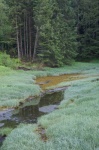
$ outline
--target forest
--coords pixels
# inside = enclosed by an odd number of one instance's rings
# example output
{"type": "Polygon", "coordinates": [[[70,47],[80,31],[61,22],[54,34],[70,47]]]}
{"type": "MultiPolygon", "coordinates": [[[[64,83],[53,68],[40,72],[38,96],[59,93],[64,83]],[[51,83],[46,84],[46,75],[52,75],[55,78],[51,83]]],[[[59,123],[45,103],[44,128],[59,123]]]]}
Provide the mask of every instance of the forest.
{"type": "Polygon", "coordinates": [[[42,62],[48,66],[57,67],[62,66],[65,64],[70,64],[73,60],[88,61],[92,59],[99,59],[99,1],[97,0],[94,1],[90,0],[49,0],[20,0],[21,1],[15,0],[0,0],[0,51],[8,53],[12,57],[18,57],[20,60],[34,62],[42,62]]]}
{"type": "Polygon", "coordinates": [[[0,0],[0,150],[99,150],[99,0],[25,0],[0,0]]]}

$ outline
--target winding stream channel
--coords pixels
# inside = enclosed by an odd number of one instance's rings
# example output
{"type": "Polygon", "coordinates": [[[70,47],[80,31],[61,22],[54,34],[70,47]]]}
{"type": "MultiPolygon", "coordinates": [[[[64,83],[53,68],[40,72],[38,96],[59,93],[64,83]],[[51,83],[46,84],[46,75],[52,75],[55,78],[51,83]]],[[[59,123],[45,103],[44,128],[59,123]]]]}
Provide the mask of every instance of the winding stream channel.
{"type": "Polygon", "coordinates": [[[60,91],[58,92],[47,94],[41,97],[34,98],[33,100],[29,101],[28,101],[24,104],[23,104],[17,109],[13,109],[6,111],[1,111],[0,114],[0,126],[3,127],[9,127],[14,128],[20,123],[37,123],[37,118],[41,116],[49,113],[55,110],[60,103],[63,99],[64,93],[63,91],[60,91]]]}
{"type": "MultiPolygon", "coordinates": [[[[20,103],[20,106],[18,108],[14,109],[12,109],[0,111],[0,127],[1,129],[6,127],[13,128],[13,129],[17,127],[20,123],[28,123],[26,124],[33,123],[37,123],[38,118],[42,116],[43,115],[50,113],[55,110],[63,99],[64,97],[64,91],[69,87],[63,87],[49,90],[45,90],[49,87],[55,86],[60,83],[63,82],[75,80],[80,79],[85,77],[79,74],[67,74],[65,75],[49,77],[45,77],[37,78],[36,83],[40,85],[44,92],[39,97],[35,97],[32,99],[26,99],[28,100],[24,103],[20,103]]],[[[1,142],[2,140],[2,135],[1,137],[1,142]]]]}

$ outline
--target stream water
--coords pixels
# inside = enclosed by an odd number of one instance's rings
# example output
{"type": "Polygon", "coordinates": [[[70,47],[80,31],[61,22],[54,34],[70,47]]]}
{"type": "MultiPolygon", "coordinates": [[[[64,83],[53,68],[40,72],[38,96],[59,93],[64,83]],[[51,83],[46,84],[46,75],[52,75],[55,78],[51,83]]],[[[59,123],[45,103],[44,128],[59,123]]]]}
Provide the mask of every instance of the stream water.
{"type": "MultiPolygon", "coordinates": [[[[61,88],[57,88],[53,93],[53,90],[49,90],[50,93],[47,94],[47,93],[40,97],[38,97],[31,99],[26,99],[28,100],[24,103],[20,103],[20,106],[16,109],[12,109],[1,111],[0,112],[0,129],[8,127],[13,129],[17,127],[20,123],[28,123],[26,124],[33,123],[37,123],[38,118],[43,115],[47,114],[55,110],[63,99],[64,97],[64,91],[65,91],[67,87],[63,87],[61,88]]],[[[67,74],[65,75],[49,77],[44,77],[38,78],[36,79],[36,83],[40,85],[40,86],[45,92],[47,87],[52,87],[62,82],[70,81],[80,79],[84,77],[79,75],[81,74],[67,74]]],[[[0,146],[1,146],[6,137],[6,135],[0,135],[0,146]]]]}
{"type": "MultiPolygon", "coordinates": [[[[55,93],[55,91],[40,97],[36,97],[35,99],[31,100],[29,100],[23,104],[20,105],[18,109],[12,109],[4,111],[0,111],[0,128],[4,127],[8,127],[15,128],[18,124],[23,123],[36,123],[38,118],[39,117],[41,116],[49,113],[56,109],[57,107],[63,99],[64,91],[62,90],[66,90],[66,88],[64,89],[58,88],[55,93]]],[[[84,77],[79,74],[67,74],[58,76],[53,76],[41,77],[36,79],[36,83],[40,85],[40,86],[44,91],[48,87],[54,86],[62,82],[70,81],[80,79],[84,77]]]]}
{"type": "Polygon", "coordinates": [[[1,129],[3,127],[9,127],[13,128],[17,127],[18,124],[23,123],[37,123],[38,116],[39,117],[43,115],[47,114],[55,110],[60,103],[63,99],[64,93],[63,91],[60,91],[58,92],[47,94],[42,97],[38,97],[32,100],[28,101],[20,106],[18,109],[13,109],[6,111],[1,111],[0,114],[0,125],[1,129]]]}

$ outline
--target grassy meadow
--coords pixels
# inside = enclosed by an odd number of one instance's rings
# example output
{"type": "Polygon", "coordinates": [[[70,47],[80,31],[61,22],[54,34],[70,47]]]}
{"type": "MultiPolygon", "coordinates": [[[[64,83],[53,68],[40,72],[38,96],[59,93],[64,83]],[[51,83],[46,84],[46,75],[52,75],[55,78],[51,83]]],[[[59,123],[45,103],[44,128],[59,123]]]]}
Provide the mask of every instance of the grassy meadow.
{"type": "Polygon", "coordinates": [[[64,74],[75,73],[80,73],[86,76],[86,78],[80,79],[73,81],[63,82],[59,84],[58,83],[57,87],[69,85],[69,87],[64,93],[64,98],[58,108],[53,112],[38,119],[38,124],[20,124],[17,128],[13,130],[9,129],[2,129],[2,133],[9,133],[0,150],[59,150],[99,150],[99,116],[98,118],[99,112],[99,63],[96,62],[92,63],[75,63],[71,66],[65,66],[61,68],[46,68],[42,69],[45,71],[33,71],[13,70],[7,67],[0,66],[0,107],[10,107],[17,106],[21,100],[22,101],[29,96],[39,95],[41,90],[39,86],[35,82],[36,77],[45,76],[52,76],[64,74]],[[39,125],[44,128],[47,139],[45,142],[40,135],[37,131],[39,125]]]}
{"type": "Polygon", "coordinates": [[[35,80],[37,77],[48,76],[58,76],[63,74],[76,73],[89,74],[90,76],[90,73],[94,75],[98,74],[97,70],[98,66],[98,63],[94,64],[96,63],[74,63],[74,65],[72,66],[66,66],[59,68],[44,68],[44,71],[32,71],[14,70],[8,67],[2,66],[0,66],[0,107],[14,107],[19,105],[20,104],[18,103],[23,101],[30,96],[37,96],[39,95],[41,91],[40,87],[36,84],[35,85],[35,80]]]}

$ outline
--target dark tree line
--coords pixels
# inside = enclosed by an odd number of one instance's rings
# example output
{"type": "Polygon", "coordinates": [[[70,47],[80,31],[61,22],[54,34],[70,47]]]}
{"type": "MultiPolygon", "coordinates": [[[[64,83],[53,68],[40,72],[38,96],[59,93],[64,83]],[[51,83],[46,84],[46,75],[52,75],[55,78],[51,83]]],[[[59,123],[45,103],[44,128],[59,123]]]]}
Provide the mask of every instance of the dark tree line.
{"type": "Polygon", "coordinates": [[[78,0],[78,8],[77,12],[78,18],[77,22],[78,34],[78,42],[79,46],[78,53],[78,57],[81,59],[89,60],[93,58],[99,58],[99,1],[97,0],[91,1],[93,0],[78,0]]]}
{"type": "Polygon", "coordinates": [[[82,60],[84,59],[89,60],[93,58],[99,58],[99,1],[97,0],[91,1],[93,0],[49,0],[10,0],[11,1],[5,0],[0,0],[0,50],[5,51],[13,57],[18,56],[19,59],[24,60],[24,59],[32,62],[35,61],[42,61],[48,65],[53,66],[61,66],[64,64],[70,64],[73,59],[77,59],[82,60]]]}

